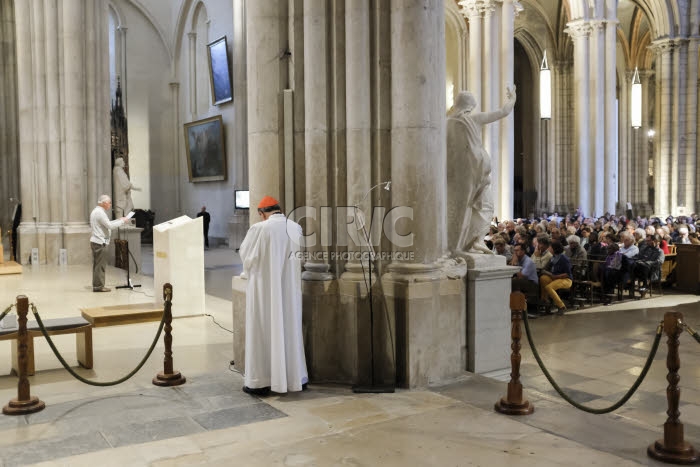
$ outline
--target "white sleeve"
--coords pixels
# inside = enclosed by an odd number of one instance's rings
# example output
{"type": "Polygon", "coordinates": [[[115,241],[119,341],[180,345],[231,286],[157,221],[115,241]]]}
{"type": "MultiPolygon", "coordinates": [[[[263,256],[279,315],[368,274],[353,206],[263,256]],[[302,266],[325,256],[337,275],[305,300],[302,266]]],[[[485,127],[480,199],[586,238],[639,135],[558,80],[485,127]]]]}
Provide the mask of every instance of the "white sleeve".
{"type": "Polygon", "coordinates": [[[256,263],[259,256],[260,242],[260,235],[262,231],[262,222],[259,222],[250,227],[239,249],[239,254],[243,264],[243,269],[246,274],[249,275],[250,271],[256,263]]]}

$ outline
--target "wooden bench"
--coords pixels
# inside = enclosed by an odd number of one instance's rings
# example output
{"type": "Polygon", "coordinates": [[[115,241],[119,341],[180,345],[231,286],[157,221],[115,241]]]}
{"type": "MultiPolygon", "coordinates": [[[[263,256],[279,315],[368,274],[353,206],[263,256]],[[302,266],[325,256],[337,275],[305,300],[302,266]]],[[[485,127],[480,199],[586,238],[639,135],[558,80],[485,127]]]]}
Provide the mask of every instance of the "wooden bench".
{"type": "MultiPolygon", "coordinates": [[[[93,367],[92,326],[88,321],[80,317],[73,318],[60,318],[43,320],[44,326],[49,336],[68,334],[76,334],[76,348],[78,363],[83,367],[89,369],[93,367]]],[[[44,337],[36,321],[28,321],[27,326],[27,374],[32,376],[35,372],[34,343],[34,337],[44,337]]],[[[17,343],[18,327],[10,328],[0,329],[0,340],[12,340],[12,369],[16,374],[19,368],[18,361],[18,348],[17,343]]]]}
{"type": "Polygon", "coordinates": [[[141,303],[139,304],[132,304],[108,306],[89,308],[81,308],[82,317],[94,327],[101,327],[157,321],[161,321],[164,309],[162,305],[151,303],[141,303]]]}

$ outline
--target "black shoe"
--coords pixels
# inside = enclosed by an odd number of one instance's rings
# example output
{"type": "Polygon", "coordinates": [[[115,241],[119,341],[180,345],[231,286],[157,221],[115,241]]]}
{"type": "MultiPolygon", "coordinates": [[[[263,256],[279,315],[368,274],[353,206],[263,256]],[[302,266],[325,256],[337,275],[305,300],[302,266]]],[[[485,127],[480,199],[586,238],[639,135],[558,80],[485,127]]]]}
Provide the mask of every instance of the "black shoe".
{"type": "Polygon", "coordinates": [[[269,395],[271,391],[271,387],[254,388],[250,388],[246,386],[243,386],[242,390],[246,393],[251,395],[260,396],[264,396],[269,395]]]}
{"type": "Polygon", "coordinates": [[[94,287],[93,290],[93,292],[110,292],[111,290],[110,288],[104,287],[94,287]]]}
{"type": "Polygon", "coordinates": [[[302,386],[302,391],[304,391],[308,389],[308,383],[303,383],[302,386]]]}

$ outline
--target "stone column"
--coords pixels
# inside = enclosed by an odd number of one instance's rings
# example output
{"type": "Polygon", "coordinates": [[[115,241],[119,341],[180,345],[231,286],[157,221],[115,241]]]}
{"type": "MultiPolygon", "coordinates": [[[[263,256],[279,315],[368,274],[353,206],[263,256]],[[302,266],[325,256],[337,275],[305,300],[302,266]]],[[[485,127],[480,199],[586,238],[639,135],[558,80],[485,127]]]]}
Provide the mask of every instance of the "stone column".
{"type": "Polygon", "coordinates": [[[169,82],[171,92],[172,126],[173,137],[172,141],[173,147],[172,156],[172,162],[175,184],[174,190],[175,196],[174,203],[176,216],[179,216],[182,211],[181,200],[180,194],[181,190],[180,186],[183,181],[181,178],[180,133],[179,110],[179,82],[169,82]]]}
{"type": "Polygon", "coordinates": [[[698,42],[700,38],[696,36],[688,39],[685,45],[687,50],[686,57],[687,62],[684,68],[686,72],[686,79],[684,93],[684,97],[681,101],[682,111],[685,117],[685,137],[681,157],[685,164],[684,170],[681,176],[679,189],[683,194],[686,216],[696,211],[698,201],[695,197],[695,186],[698,182],[696,177],[697,165],[697,151],[698,101],[698,42]]]}
{"type": "Polygon", "coordinates": [[[588,184],[591,190],[590,196],[592,213],[600,217],[604,212],[604,198],[606,181],[604,177],[607,173],[606,169],[605,138],[605,103],[604,99],[605,91],[605,50],[604,23],[601,19],[587,22],[591,28],[590,39],[589,72],[588,77],[590,85],[589,101],[586,105],[590,107],[589,120],[589,137],[591,153],[590,165],[588,173],[588,184]]]}
{"type": "MultiPolygon", "coordinates": [[[[371,209],[372,205],[370,196],[365,197],[372,185],[371,171],[371,87],[369,79],[370,73],[370,47],[369,38],[370,22],[369,2],[364,0],[346,4],[345,19],[346,36],[354,39],[346,42],[346,80],[347,162],[347,205],[359,207],[360,218],[353,220],[352,227],[359,239],[364,235],[357,224],[359,219],[366,219],[368,228],[372,213],[371,209]]],[[[360,262],[352,259],[345,266],[346,272],[363,275],[360,262]]],[[[348,241],[348,252],[359,253],[364,249],[351,238],[348,241]]],[[[348,216],[353,217],[353,213],[349,211],[348,216]]]]}
{"type": "MultiPolygon", "coordinates": [[[[482,7],[484,11],[483,48],[481,52],[482,62],[482,96],[480,100],[484,111],[492,111],[501,106],[499,101],[501,80],[500,59],[498,54],[488,53],[489,50],[500,50],[501,5],[494,0],[482,0],[482,7]]],[[[501,182],[503,178],[499,139],[501,120],[482,126],[482,135],[484,147],[491,158],[492,174],[492,188],[494,204],[494,215],[500,218],[505,217],[502,212],[503,192],[513,183],[501,187],[501,182]]]]}
{"type": "Polygon", "coordinates": [[[458,374],[466,367],[466,324],[464,286],[462,280],[449,280],[436,262],[446,252],[446,199],[445,186],[446,180],[445,85],[444,2],[432,0],[391,0],[391,97],[392,109],[391,154],[392,202],[395,212],[399,207],[413,208],[413,219],[389,217],[391,223],[384,222],[385,232],[394,232],[398,235],[412,235],[412,245],[405,245],[394,236],[394,255],[407,255],[404,263],[396,256],[382,279],[388,308],[395,320],[396,378],[401,386],[420,386],[458,374]]]}
{"type": "MultiPolygon", "coordinates": [[[[19,116],[17,106],[17,58],[15,52],[15,38],[14,0],[0,0],[0,49],[6,51],[0,55],[0,79],[2,83],[0,87],[0,117],[4,123],[0,127],[0,150],[3,155],[0,159],[0,206],[0,224],[4,227],[11,225],[11,217],[18,199],[20,198],[18,133],[17,120],[19,116]]],[[[3,236],[7,232],[3,231],[3,236]]]]}
{"type": "Polygon", "coordinates": [[[250,212],[250,221],[251,225],[259,220],[256,209],[259,202],[265,195],[269,195],[284,203],[284,177],[280,122],[280,97],[283,87],[280,77],[280,47],[286,40],[282,33],[285,29],[286,19],[279,13],[280,6],[278,0],[258,0],[246,3],[246,22],[247,32],[246,43],[247,75],[249,81],[256,84],[247,88],[248,161],[249,166],[250,212]]]}
{"type": "Polygon", "coordinates": [[[305,128],[306,205],[316,209],[316,218],[306,217],[307,234],[315,233],[315,241],[305,249],[313,256],[304,264],[303,280],[330,280],[334,279],[328,260],[325,256],[329,253],[330,237],[330,222],[333,216],[325,216],[321,208],[329,206],[329,182],[328,178],[329,162],[329,102],[328,39],[326,34],[328,19],[327,1],[321,0],[304,0],[304,93],[311,98],[305,100],[305,128]]]}
{"type": "Polygon", "coordinates": [[[641,208],[644,215],[648,215],[653,207],[649,206],[648,176],[649,158],[654,156],[651,152],[648,133],[652,129],[651,124],[652,119],[651,112],[652,107],[651,98],[654,94],[651,87],[655,81],[651,79],[655,73],[651,70],[641,70],[639,74],[642,87],[642,126],[638,142],[641,146],[638,152],[638,163],[634,172],[635,184],[635,200],[641,208]]]}
{"type": "MultiPolygon", "coordinates": [[[[498,139],[501,164],[501,179],[496,184],[501,195],[500,218],[513,219],[514,215],[513,209],[514,199],[514,111],[507,117],[499,121],[500,125],[498,139]]],[[[517,0],[504,0],[501,8],[500,67],[500,89],[498,93],[499,99],[494,108],[502,105],[506,98],[506,86],[513,85],[514,81],[514,72],[513,68],[514,58],[514,20],[516,13],[523,9],[517,0]]],[[[520,216],[527,216],[528,212],[521,212],[520,216]]]]}
{"type": "Polygon", "coordinates": [[[659,84],[659,120],[657,124],[658,129],[657,134],[659,148],[655,162],[654,182],[655,186],[655,200],[654,213],[663,217],[671,215],[671,206],[672,140],[673,136],[672,105],[672,65],[674,44],[668,40],[661,40],[653,44],[657,53],[656,60],[657,79],[659,84]]]}
{"type": "MultiPolygon", "coordinates": [[[[616,72],[616,31],[618,22],[614,20],[609,20],[604,23],[604,58],[604,96],[599,96],[604,98],[604,177],[603,181],[604,193],[602,210],[615,214],[616,204],[619,201],[623,203],[629,198],[620,199],[619,194],[617,177],[619,173],[618,156],[618,137],[616,98],[617,77],[616,72]]],[[[611,18],[615,15],[613,10],[611,18]]]]}
{"type": "Polygon", "coordinates": [[[196,44],[197,32],[190,32],[187,34],[189,47],[188,59],[189,69],[188,67],[189,99],[189,107],[190,117],[192,120],[196,119],[197,113],[197,97],[196,74],[197,70],[196,61],[196,44]]]}
{"type": "Polygon", "coordinates": [[[482,57],[483,49],[482,36],[483,10],[480,8],[478,0],[470,0],[465,5],[463,11],[467,16],[469,24],[469,34],[468,51],[467,88],[477,99],[477,108],[483,107],[481,100],[482,70],[482,57]]]}
{"type": "Polygon", "coordinates": [[[685,189],[684,185],[685,165],[684,149],[686,136],[684,133],[686,121],[686,113],[680,108],[688,105],[685,99],[686,90],[687,44],[686,39],[675,39],[673,43],[672,74],[672,105],[671,116],[672,122],[671,165],[671,213],[675,215],[686,214],[685,207],[685,189]]]}
{"type": "Polygon", "coordinates": [[[684,191],[686,214],[695,213],[700,205],[695,193],[698,182],[696,175],[698,166],[697,159],[697,153],[698,99],[698,52],[700,37],[696,36],[688,39],[687,46],[687,69],[686,91],[684,100],[685,104],[680,107],[685,114],[685,144],[682,156],[685,161],[684,181],[680,184],[680,189],[684,191]]]}
{"type": "MultiPolygon", "coordinates": [[[[360,255],[371,251],[369,245],[362,246],[365,234],[358,223],[364,222],[369,233],[373,205],[371,193],[365,197],[372,186],[372,134],[370,44],[370,1],[359,0],[345,4],[345,36],[351,39],[345,42],[345,88],[347,140],[347,206],[356,206],[359,211],[337,212],[339,228],[336,239],[347,241],[347,249],[350,256],[338,284],[340,297],[340,311],[336,318],[346,332],[336,340],[338,344],[335,350],[335,379],[365,384],[371,382],[371,361],[369,335],[369,282],[370,278],[369,261],[359,259],[360,255]]],[[[378,293],[376,271],[371,270],[375,320],[383,306],[378,293]]]]}
{"type": "Polygon", "coordinates": [[[35,161],[35,147],[33,135],[33,73],[31,47],[31,23],[30,18],[31,6],[29,2],[14,2],[15,23],[16,31],[17,71],[18,79],[17,83],[18,107],[19,153],[20,177],[22,181],[20,185],[22,206],[22,220],[19,230],[19,244],[17,261],[26,264],[31,253],[31,249],[38,246],[38,233],[37,228],[38,214],[38,202],[36,188],[38,180],[35,161]]]}
{"type": "Polygon", "coordinates": [[[621,209],[625,210],[625,202],[635,202],[635,185],[638,149],[636,145],[637,135],[641,130],[636,130],[630,126],[630,103],[631,83],[633,72],[627,70],[623,78],[620,83],[619,114],[619,152],[617,172],[618,176],[619,201],[621,209]]]}
{"type": "Polygon", "coordinates": [[[589,144],[592,139],[589,125],[591,112],[590,113],[591,93],[589,87],[589,51],[590,35],[592,31],[591,25],[584,21],[578,20],[568,24],[566,31],[572,36],[574,43],[574,93],[575,129],[576,149],[574,153],[578,162],[577,171],[578,175],[577,186],[578,187],[576,204],[581,208],[584,214],[588,216],[592,215],[595,208],[592,190],[596,188],[591,186],[594,182],[591,176],[592,170],[591,150],[589,144]]]}

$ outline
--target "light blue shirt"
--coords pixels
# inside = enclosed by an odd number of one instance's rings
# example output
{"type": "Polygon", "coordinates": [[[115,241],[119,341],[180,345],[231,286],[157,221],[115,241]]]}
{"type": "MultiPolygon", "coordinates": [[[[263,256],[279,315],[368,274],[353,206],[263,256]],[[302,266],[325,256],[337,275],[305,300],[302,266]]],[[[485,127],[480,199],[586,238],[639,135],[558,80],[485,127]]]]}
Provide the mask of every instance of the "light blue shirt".
{"type": "Polygon", "coordinates": [[[526,255],[517,264],[522,268],[521,273],[525,278],[537,284],[538,282],[537,270],[535,265],[531,258],[526,255]]]}

